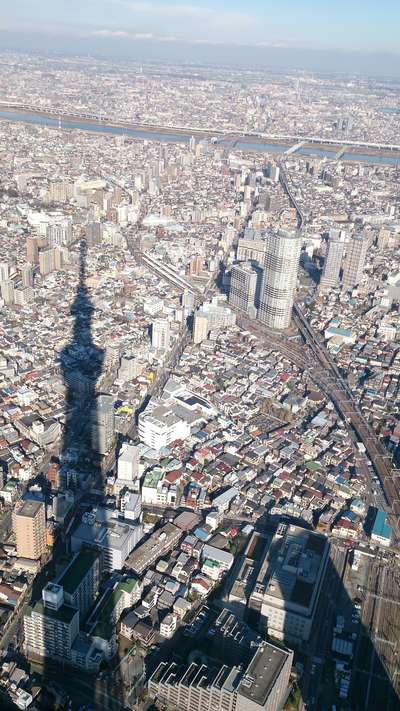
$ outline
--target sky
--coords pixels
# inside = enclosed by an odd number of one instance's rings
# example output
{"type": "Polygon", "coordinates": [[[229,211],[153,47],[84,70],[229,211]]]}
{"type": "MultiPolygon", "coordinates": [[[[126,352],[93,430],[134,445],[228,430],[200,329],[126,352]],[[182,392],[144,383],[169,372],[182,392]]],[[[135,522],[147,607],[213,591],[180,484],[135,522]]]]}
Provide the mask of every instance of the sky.
{"type": "Polygon", "coordinates": [[[400,76],[400,0],[246,0],[184,0],[13,0],[7,3],[3,0],[1,14],[0,47],[55,50],[140,58],[219,62],[257,64],[302,64],[306,68],[309,63],[319,64],[321,69],[337,69],[341,71],[376,70],[400,76]]]}

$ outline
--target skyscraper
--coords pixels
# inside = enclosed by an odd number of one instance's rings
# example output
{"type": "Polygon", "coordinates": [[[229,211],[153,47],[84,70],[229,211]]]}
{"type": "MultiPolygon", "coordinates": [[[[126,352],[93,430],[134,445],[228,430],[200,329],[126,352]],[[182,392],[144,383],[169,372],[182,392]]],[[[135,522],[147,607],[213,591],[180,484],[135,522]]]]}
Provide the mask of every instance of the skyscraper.
{"type": "Polygon", "coordinates": [[[0,283],[0,287],[1,297],[4,301],[4,303],[9,305],[14,303],[14,282],[8,279],[0,283]]]}
{"type": "Polygon", "coordinates": [[[319,287],[322,292],[339,286],[340,282],[340,269],[341,271],[345,242],[345,233],[340,230],[332,230],[329,234],[328,250],[325,260],[323,271],[319,287]]]}
{"type": "Polygon", "coordinates": [[[23,501],[15,511],[13,517],[13,527],[16,539],[17,556],[19,557],[37,560],[42,556],[45,551],[46,545],[46,532],[45,509],[44,503],[36,501],[23,501]]]}
{"type": "Polygon", "coordinates": [[[68,180],[52,180],[49,185],[48,196],[48,200],[51,202],[67,202],[73,195],[73,183],[68,180]]]}
{"type": "Polygon", "coordinates": [[[193,336],[193,340],[195,344],[197,344],[207,339],[209,329],[208,320],[207,316],[201,312],[197,311],[194,317],[193,336]]]}
{"type": "Polygon", "coordinates": [[[164,319],[156,319],[152,325],[152,347],[158,350],[168,350],[170,343],[170,325],[168,320],[164,319]]]}
{"type": "Polygon", "coordinates": [[[7,281],[9,277],[9,266],[8,262],[0,262],[0,282],[7,281]]]}
{"type": "Polygon", "coordinates": [[[242,264],[237,264],[232,267],[229,297],[229,303],[233,306],[250,315],[255,317],[259,299],[260,283],[262,275],[261,269],[246,263],[242,264]]]}
{"type": "Polygon", "coordinates": [[[362,278],[364,269],[368,246],[368,239],[363,234],[355,234],[351,239],[346,251],[346,255],[343,266],[343,274],[342,283],[343,289],[348,290],[359,284],[362,278]]]}
{"type": "Polygon", "coordinates": [[[92,420],[91,424],[92,430],[92,449],[100,454],[106,454],[110,449],[113,442],[114,434],[114,399],[111,395],[105,394],[97,396],[96,406],[92,411],[92,420]]]}
{"type": "Polygon", "coordinates": [[[299,258],[301,246],[301,237],[299,232],[279,230],[278,232],[269,232],[266,236],[266,248],[259,309],[258,310],[258,319],[268,327],[276,329],[285,329],[290,325],[291,315],[299,265],[299,258]]]}
{"type": "Polygon", "coordinates": [[[79,611],[73,607],[67,606],[64,601],[63,588],[55,583],[48,583],[42,592],[42,601],[37,602],[32,608],[28,607],[24,614],[24,650],[28,658],[47,657],[67,663],[71,661],[71,648],[79,632],[79,611]]]}
{"type": "Polygon", "coordinates": [[[26,245],[27,253],[27,261],[32,264],[39,264],[39,254],[38,241],[36,237],[32,235],[27,237],[26,245]]]}
{"type": "Polygon", "coordinates": [[[31,265],[29,264],[25,264],[21,269],[22,283],[23,287],[32,287],[33,285],[33,270],[31,265]]]}
{"type": "Polygon", "coordinates": [[[49,249],[44,249],[39,252],[39,268],[41,276],[45,276],[51,273],[55,268],[55,250],[51,248],[49,249]]]}
{"type": "Polygon", "coordinates": [[[46,236],[49,246],[53,247],[58,246],[66,245],[70,245],[73,239],[72,225],[69,221],[65,220],[63,222],[52,224],[47,226],[46,231],[46,236]]]}
{"type": "Polygon", "coordinates": [[[131,445],[124,443],[121,448],[120,454],[118,458],[117,475],[117,481],[115,487],[116,492],[119,493],[123,488],[132,489],[130,490],[137,488],[137,480],[139,476],[139,450],[137,446],[131,445]]]}

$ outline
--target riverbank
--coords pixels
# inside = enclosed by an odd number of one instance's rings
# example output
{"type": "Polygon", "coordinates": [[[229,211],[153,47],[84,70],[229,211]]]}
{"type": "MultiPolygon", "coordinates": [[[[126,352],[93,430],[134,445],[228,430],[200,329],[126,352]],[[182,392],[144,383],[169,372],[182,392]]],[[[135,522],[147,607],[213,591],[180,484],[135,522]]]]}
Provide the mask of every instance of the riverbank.
{"type": "MultiPolygon", "coordinates": [[[[119,135],[135,139],[185,143],[189,142],[192,136],[198,139],[214,139],[217,146],[232,150],[251,151],[282,154],[295,144],[295,138],[291,141],[285,141],[274,138],[268,139],[247,134],[240,135],[228,134],[218,131],[195,130],[153,126],[145,124],[130,124],[122,122],[104,122],[100,120],[96,121],[90,118],[77,118],[65,116],[58,117],[54,114],[38,111],[32,112],[14,111],[4,108],[0,112],[0,119],[15,122],[21,122],[65,130],[78,130],[107,135],[119,135]]],[[[380,150],[375,151],[371,148],[367,148],[361,153],[351,146],[347,147],[344,141],[342,147],[321,143],[309,143],[305,142],[291,155],[299,155],[324,158],[334,161],[342,148],[346,148],[345,152],[338,158],[343,161],[367,163],[371,164],[400,166],[400,152],[380,150]]]]}

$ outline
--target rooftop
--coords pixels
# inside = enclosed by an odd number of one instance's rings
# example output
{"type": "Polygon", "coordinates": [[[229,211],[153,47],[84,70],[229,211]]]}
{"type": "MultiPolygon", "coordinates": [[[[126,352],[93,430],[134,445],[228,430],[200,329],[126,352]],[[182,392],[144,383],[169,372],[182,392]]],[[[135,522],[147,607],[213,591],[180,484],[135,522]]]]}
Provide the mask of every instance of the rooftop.
{"type": "Polygon", "coordinates": [[[51,619],[56,620],[65,624],[69,625],[75,616],[75,615],[79,614],[77,609],[70,607],[66,605],[62,605],[58,610],[54,610],[44,606],[42,601],[38,601],[32,608],[28,607],[26,612],[29,616],[33,613],[47,617],[51,619]]]}
{"type": "Polygon", "coordinates": [[[22,505],[16,512],[16,516],[23,516],[29,518],[34,518],[42,509],[44,513],[44,503],[37,501],[25,501],[22,505]]]}
{"type": "Polygon", "coordinates": [[[269,599],[283,600],[285,605],[291,604],[301,608],[305,611],[311,608],[324,571],[329,548],[328,540],[322,535],[294,525],[286,526],[281,524],[266,553],[257,578],[256,588],[262,589],[269,599]]]}
{"type": "Polygon", "coordinates": [[[266,644],[257,650],[247,669],[238,689],[238,693],[242,696],[263,706],[272,690],[275,681],[279,675],[289,655],[288,651],[270,644],[266,644]]]}
{"type": "Polygon", "coordinates": [[[99,557],[99,553],[97,551],[86,549],[88,550],[82,550],[78,553],[76,555],[66,569],[62,573],[58,580],[58,584],[61,585],[66,593],[72,595],[80,584],[87,573],[99,557]]]}

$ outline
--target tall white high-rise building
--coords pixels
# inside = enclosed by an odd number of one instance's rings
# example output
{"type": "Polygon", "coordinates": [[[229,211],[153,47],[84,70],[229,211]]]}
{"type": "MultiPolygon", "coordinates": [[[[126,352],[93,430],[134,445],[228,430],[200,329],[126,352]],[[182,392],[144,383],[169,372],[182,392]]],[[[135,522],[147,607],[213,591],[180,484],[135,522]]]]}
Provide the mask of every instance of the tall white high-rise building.
{"type": "Polygon", "coordinates": [[[63,588],[55,583],[48,583],[42,592],[42,601],[38,602],[32,607],[28,607],[24,613],[24,650],[28,658],[47,657],[69,663],[71,659],[71,648],[79,632],[79,612],[76,608],[65,605],[63,588]]]}
{"type": "Polygon", "coordinates": [[[199,311],[196,311],[194,318],[193,333],[193,340],[195,344],[197,344],[207,339],[209,328],[208,319],[206,315],[199,311]]]}
{"type": "Polygon", "coordinates": [[[7,281],[9,278],[9,265],[8,263],[3,261],[4,262],[0,262],[0,282],[7,281]]]}
{"type": "Polygon", "coordinates": [[[11,279],[0,282],[0,289],[1,297],[4,301],[5,304],[13,304],[15,299],[14,294],[15,290],[14,283],[11,279]]]}
{"type": "Polygon", "coordinates": [[[276,329],[285,329],[290,325],[292,309],[299,265],[299,260],[301,245],[301,237],[299,232],[280,230],[276,232],[269,232],[266,236],[266,246],[263,277],[262,281],[260,303],[258,311],[258,319],[268,327],[276,329]]]}
{"type": "Polygon", "coordinates": [[[115,487],[117,493],[118,493],[125,488],[132,490],[136,490],[138,486],[139,470],[139,448],[136,446],[125,443],[122,446],[118,459],[117,470],[117,479],[115,487]]]}
{"type": "Polygon", "coordinates": [[[340,269],[341,271],[345,242],[345,233],[341,230],[330,230],[329,237],[328,249],[325,261],[319,288],[323,291],[338,287],[340,283],[340,269]]]}
{"type": "Polygon", "coordinates": [[[168,350],[170,343],[170,325],[168,320],[164,319],[156,319],[152,325],[152,347],[158,350],[168,350]]]}
{"type": "Polygon", "coordinates": [[[23,287],[32,287],[34,282],[33,275],[33,270],[31,265],[27,263],[21,268],[22,283],[23,287]]]}

